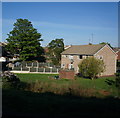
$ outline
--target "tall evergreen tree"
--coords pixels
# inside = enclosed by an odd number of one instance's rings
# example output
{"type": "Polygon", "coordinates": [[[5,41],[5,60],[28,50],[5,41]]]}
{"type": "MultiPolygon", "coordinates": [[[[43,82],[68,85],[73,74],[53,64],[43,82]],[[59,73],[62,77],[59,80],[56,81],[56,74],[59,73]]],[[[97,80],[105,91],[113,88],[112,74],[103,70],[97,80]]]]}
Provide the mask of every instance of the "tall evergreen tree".
{"type": "Polygon", "coordinates": [[[37,59],[38,61],[38,57],[41,58],[41,56],[44,52],[44,50],[41,46],[40,41],[44,41],[41,39],[39,38],[41,38],[41,34],[37,32],[37,29],[33,28],[33,26],[31,22],[26,19],[17,19],[16,23],[14,23],[14,27],[12,31],[8,34],[8,38],[6,39],[8,43],[7,48],[7,50],[11,52],[13,54],[18,54],[20,55],[20,59],[26,61],[36,60],[37,59]]]}

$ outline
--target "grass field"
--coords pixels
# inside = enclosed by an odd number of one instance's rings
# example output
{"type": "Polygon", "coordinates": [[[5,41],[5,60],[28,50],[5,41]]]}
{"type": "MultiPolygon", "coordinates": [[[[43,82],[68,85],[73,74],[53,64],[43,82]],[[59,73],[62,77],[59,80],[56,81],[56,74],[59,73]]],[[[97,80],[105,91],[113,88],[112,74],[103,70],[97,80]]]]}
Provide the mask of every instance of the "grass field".
{"type": "Polygon", "coordinates": [[[70,84],[74,84],[74,86],[77,85],[75,86],[80,86],[81,88],[88,89],[92,89],[98,91],[105,91],[110,92],[111,97],[112,96],[116,96],[117,94],[117,90],[115,86],[112,86],[106,83],[108,82],[105,81],[109,80],[113,80],[114,82],[115,78],[116,77],[108,77],[100,78],[93,80],[81,78],[77,77],[75,80],[71,80],[65,79],[55,80],[54,77],[56,75],[52,74],[54,75],[50,74],[17,74],[21,81],[24,82],[29,83],[41,81],[40,82],[50,83],[48,84],[54,83],[58,85],[59,86],[65,85],[64,86],[64,87],[70,85],[70,84]]]}
{"type": "MultiPolygon", "coordinates": [[[[119,95],[117,93],[117,89],[113,86],[108,85],[106,82],[107,79],[112,80],[116,79],[113,77],[100,78],[95,80],[92,80],[80,78],[76,78],[75,80],[71,80],[65,79],[55,80],[54,77],[56,75],[46,74],[17,74],[17,75],[20,79],[22,83],[30,84],[34,83],[34,86],[31,86],[36,90],[37,87],[40,87],[41,83],[44,87],[45,91],[34,92],[34,90],[30,89],[30,91],[23,90],[7,89],[3,89],[3,118],[10,117],[20,117],[47,118],[66,118],[70,117],[77,118],[81,117],[84,118],[95,118],[99,116],[99,117],[114,118],[112,117],[119,118],[120,116],[120,99],[115,97],[115,96],[119,95]],[[64,93],[62,92],[67,90],[66,87],[70,87],[75,91],[79,92],[87,93],[86,95],[92,94],[92,96],[76,96],[73,94],[61,94],[64,93]],[[94,95],[90,92],[93,91],[95,90],[94,95]],[[48,90],[51,89],[51,91],[48,90]],[[55,92],[50,92],[53,91],[55,92]],[[58,93],[56,94],[57,91],[58,93]]],[[[82,94],[80,95],[84,95],[86,94],[82,94]]]]}

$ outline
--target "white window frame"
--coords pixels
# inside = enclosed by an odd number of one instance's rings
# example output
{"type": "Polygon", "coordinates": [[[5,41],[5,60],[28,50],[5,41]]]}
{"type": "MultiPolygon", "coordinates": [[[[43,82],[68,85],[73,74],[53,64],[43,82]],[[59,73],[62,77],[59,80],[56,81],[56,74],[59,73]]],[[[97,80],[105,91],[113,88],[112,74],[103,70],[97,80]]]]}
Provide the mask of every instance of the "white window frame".
{"type": "Polygon", "coordinates": [[[69,59],[73,59],[73,55],[69,55],[69,59]]]}

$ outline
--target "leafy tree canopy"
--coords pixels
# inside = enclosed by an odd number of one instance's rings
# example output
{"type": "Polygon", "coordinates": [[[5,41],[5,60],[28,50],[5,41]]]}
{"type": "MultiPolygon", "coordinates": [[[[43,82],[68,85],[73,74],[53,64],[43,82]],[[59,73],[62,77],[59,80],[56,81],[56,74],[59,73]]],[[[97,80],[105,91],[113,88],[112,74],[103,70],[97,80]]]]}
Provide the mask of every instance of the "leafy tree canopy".
{"type": "Polygon", "coordinates": [[[94,57],[89,57],[85,59],[83,59],[83,61],[78,65],[80,74],[82,74],[82,76],[86,77],[90,77],[92,79],[99,75],[103,72],[105,71],[105,66],[103,60],[98,59],[94,57]]]}
{"type": "Polygon", "coordinates": [[[7,48],[7,50],[11,52],[13,54],[18,54],[20,55],[20,59],[26,61],[32,60],[39,57],[44,53],[44,49],[40,46],[40,41],[44,41],[41,39],[39,38],[41,38],[41,34],[37,32],[37,29],[33,28],[33,26],[31,22],[26,19],[17,19],[16,23],[14,23],[14,27],[12,31],[8,34],[8,38],[6,39],[8,43],[7,48]]]}
{"type": "Polygon", "coordinates": [[[54,65],[59,65],[60,63],[61,58],[61,54],[64,50],[64,44],[63,40],[65,39],[54,39],[56,40],[52,40],[48,45],[49,46],[47,46],[49,51],[48,54],[51,60],[54,65]]]}
{"type": "Polygon", "coordinates": [[[113,48],[110,43],[106,42],[102,42],[99,44],[107,44],[112,48],[113,48]]]}

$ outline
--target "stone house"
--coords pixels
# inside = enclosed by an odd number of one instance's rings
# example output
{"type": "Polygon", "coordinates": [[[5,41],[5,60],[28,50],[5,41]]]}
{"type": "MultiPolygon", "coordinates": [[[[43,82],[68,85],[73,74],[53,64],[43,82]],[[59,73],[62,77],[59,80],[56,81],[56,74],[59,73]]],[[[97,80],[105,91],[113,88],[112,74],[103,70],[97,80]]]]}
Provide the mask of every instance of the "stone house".
{"type": "Polygon", "coordinates": [[[78,64],[84,59],[88,57],[94,56],[95,57],[99,59],[103,60],[106,67],[106,69],[104,73],[102,73],[102,77],[103,76],[115,75],[113,74],[116,73],[116,65],[117,55],[109,45],[105,44],[99,44],[95,45],[73,45],[61,53],[61,68],[66,69],[71,69],[73,68],[77,74],[79,71],[78,64]]]}

